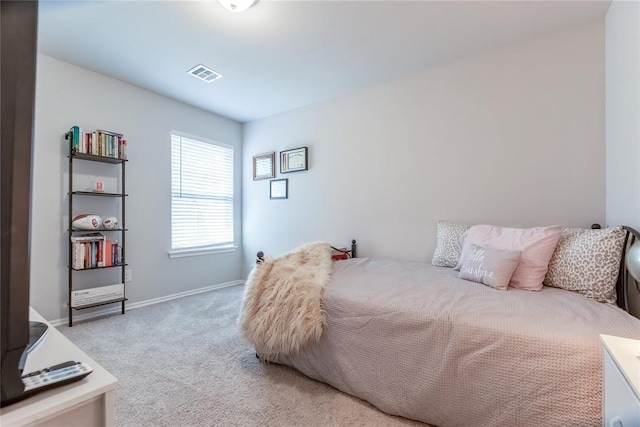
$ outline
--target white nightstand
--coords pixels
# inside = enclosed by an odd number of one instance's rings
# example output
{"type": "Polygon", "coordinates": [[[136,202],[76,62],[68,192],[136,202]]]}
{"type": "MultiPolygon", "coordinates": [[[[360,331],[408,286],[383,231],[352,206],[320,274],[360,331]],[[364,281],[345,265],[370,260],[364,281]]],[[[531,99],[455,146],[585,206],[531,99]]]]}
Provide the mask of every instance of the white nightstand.
{"type": "Polygon", "coordinates": [[[626,338],[604,335],[600,335],[604,348],[603,366],[604,376],[603,399],[603,426],[608,427],[640,427],[640,358],[638,354],[640,347],[640,341],[626,338]]]}
{"type": "Polygon", "coordinates": [[[82,361],[93,368],[93,372],[82,380],[46,391],[14,404],[5,407],[0,410],[0,427],[38,426],[61,427],[86,427],[90,426],[109,427],[115,426],[115,391],[117,384],[117,379],[98,364],[41,317],[35,310],[30,309],[30,319],[49,324],[49,329],[43,340],[26,359],[25,372],[31,372],[69,360],[82,361]]]}

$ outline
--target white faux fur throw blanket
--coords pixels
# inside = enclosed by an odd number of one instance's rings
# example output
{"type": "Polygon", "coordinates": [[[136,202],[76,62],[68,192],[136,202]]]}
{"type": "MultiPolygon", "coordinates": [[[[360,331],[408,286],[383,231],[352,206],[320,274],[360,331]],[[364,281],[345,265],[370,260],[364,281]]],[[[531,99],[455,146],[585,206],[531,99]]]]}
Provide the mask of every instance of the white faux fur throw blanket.
{"type": "Polygon", "coordinates": [[[255,346],[257,354],[262,358],[268,359],[272,356],[294,354],[307,343],[316,341],[321,337],[326,322],[322,302],[323,290],[330,280],[333,269],[330,244],[322,242],[317,242],[304,245],[280,257],[268,257],[261,263],[255,266],[246,283],[239,322],[244,336],[255,346]]]}

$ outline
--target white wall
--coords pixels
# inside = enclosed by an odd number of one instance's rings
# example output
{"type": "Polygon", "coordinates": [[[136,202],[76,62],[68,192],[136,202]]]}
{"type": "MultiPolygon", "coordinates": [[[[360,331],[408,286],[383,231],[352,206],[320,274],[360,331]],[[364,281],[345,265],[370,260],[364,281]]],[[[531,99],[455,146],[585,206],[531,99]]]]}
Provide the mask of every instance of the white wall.
{"type": "Polygon", "coordinates": [[[640,229],[640,126],[640,1],[622,1],[614,0],[611,5],[606,16],[606,215],[607,223],[613,225],[626,224],[640,229]]]}
{"type": "MultiPolygon", "coordinates": [[[[614,225],[626,224],[640,231],[640,49],[640,1],[622,1],[614,0],[610,6],[605,19],[606,25],[606,150],[606,219],[608,224],[614,225]]],[[[636,292],[630,286],[628,297],[630,312],[640,317],[640,293],[636,292]]]]}
{"type": "MultiPolygon", "coordinates": [[[[67,300],[67,227],[68,143],[62,135],[74,124],[87,130],[108,129],[122,132],[128,141],[128,162],[126,167],[127,201],[127,261],[133,274],[126,294],[132,303],[241,279],[241,251],[203,256],[169,259],[167,253],[170,247],[170,130],[176,130],[236,146],[236,172],[235,239],[239,246],[241,239],[241,147],[242,129],[239,123],[186,105],[70,64],[39,54],[37,66],[34,158],[31,275],[31,304],[48,320],[66,317],[63,305],[67,300]]],[[[116,186],[116,178],[113,169],[101,164],[74,162],[80,172],[78,186],[93,176],[107,175],[106,184],[116,186]]],[[[79,284],[85,280],[89,286],[119,282],[116,269],[105,271],[88,271],[75,273],[79,284]]],[[[110,211],[114,205],[101,200],[90,200],[79,206],[78,213],[84,209],[110,211]]]]}
{"type": "Polygon", "coordinates": [[[559,223],[569,226],[587,226],[605,220],[604,101],[604,21],[488,52],[360,92],[246,124],[244,129],[243,164],[243,222],[245,265],[259,249],[276,255],[307,241],[323,240],[346,245],[351,238],[358,238],[361,256],[378,256],[430,262],[435,246],[436,220],[441,219],[470,223],[488,222],[509,226],[533,226],[559,223]],[[310,171],[277,175],[289,179],[289,200],[269,200],[268,181],[251,181],[251,159],[254,154],[291,148],[308,145],[310,154],[310,171]]]}

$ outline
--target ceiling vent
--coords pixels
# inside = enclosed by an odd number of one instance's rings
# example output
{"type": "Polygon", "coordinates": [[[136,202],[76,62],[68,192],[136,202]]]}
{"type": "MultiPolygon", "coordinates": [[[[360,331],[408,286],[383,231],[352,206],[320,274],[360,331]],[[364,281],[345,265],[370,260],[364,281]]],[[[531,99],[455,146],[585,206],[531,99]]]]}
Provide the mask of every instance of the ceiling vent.
{"type": "Polygon", "coordinates": [[[188,71],[188,75],[189,74],[208,83],[210,83],[223,77],[223,75],[201,64],[199,64],[188,71]]]}

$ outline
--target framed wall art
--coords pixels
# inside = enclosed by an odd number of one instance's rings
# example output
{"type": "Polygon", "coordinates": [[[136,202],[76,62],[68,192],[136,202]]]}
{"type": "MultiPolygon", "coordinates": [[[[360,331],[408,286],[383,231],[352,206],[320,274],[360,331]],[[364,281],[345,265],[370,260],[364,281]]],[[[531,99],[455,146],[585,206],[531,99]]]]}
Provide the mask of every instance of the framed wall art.
{"type": "Polygon", "coordinates": [[[308,147],[301,147],[299,148],[293,149],[280,152],[280,172],[285,173],[308,170],[308,147]]]}
{"type": "Polygon", "coordinates": [[[253,156],[253,180],[271,179],[275,177],[275,152],[271,152],[269,153],[265,153],[253,156]]]}
{"type": "Polygon", "coordinates": [[[270,199],[288,199],[288,179],[278,179],[276,180],[270,180],[270,199]]]}

